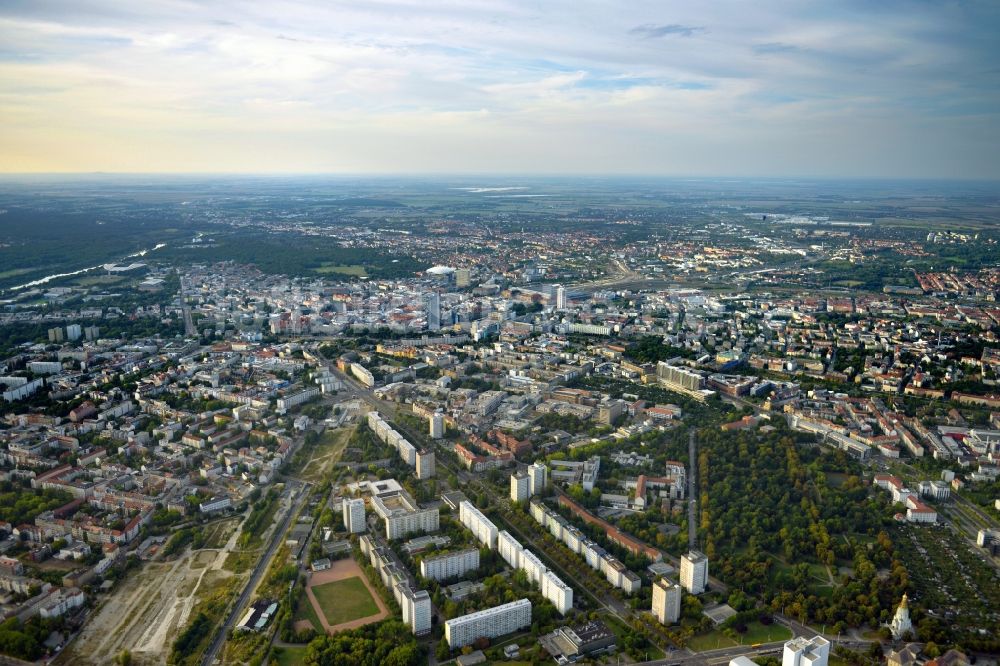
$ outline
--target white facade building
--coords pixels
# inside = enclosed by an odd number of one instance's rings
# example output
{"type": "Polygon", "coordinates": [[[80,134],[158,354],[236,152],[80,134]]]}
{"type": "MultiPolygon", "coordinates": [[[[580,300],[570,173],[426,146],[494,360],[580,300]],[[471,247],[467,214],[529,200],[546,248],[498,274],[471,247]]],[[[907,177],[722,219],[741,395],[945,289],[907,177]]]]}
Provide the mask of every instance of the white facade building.
{"type": "Polygon", "coordinates": [[[520,503],[528,500],[530,496],[530,478],[527,474],[518,472],[510,475],[510,495],[511,501],[520,503]]]}
{"type": "Polygon", "coordinates": [[[532,496],[536,495],[542,492],[547,485],[548,475],[548,470],[544,463],[534,463],[528,467],[529,482],[530,486],[529,491],[532,496]]]}
{"type": "Polygon", "coordinates": [[[434,452],[426,450],[421,450],[416,453],[416,475],[418,479],[422,480],[434,477],[436,472],[436,458],[434,452]]]}
{"type": "Polygon", "coordinates": [[[85,600],[85,594],[81,589],[75,588],[59,588],[52,592],[38,607],[38,612],[41,617],[48,619],[58,617],[73,609],[77,608],[83,605],[85,600]]]}
{"type": "Polygon", "coordinates": [[[501,556],[512,568],[517,569],[521,568],[521,554],[524,550],[520,543],[505,530],[499,533],[497,543],[498,552],[501,556]]]}
{"type": "Polygon", "coordinates": [[[451,650],[469,645],[479,638],[493,638],[514,632],[530,625],[532,605],[527,598],[516,601],[449,620],[445,624],[445,637],[451,650]]]}
{"type": "Polygon", "coordinates": [[[400,590],[400,605],[404,622],[410,626],[412,633],[419,636],[429,634],[432,628],[432,607],[429,593],[425,590],[414,590],[407,586],[403,586],[400,590]]]}
{"type": "Polygon", "coordinates": [[[431,438],[436,439],[441,439],[444,435],[444,416],[439,412],[431,415],[429,418],[429,433],[431,438]]]}
{"type": "Polygon", "coordinates": [[[475,535],[478,540],[492,550],[496,548],[497,540],[499,532],[495,524],[487,518],[473,505],[468,501],[464,501],[459,505],[460,513],[460,522],[475,535]]]}
{"type": "Polygon", "coordinates": [[[786,642],[783,649],[782,666],[827,666],[829,657],[830,647],[830,642],[820,636],[816,636],[810,639],[805,637],[798,637],[786,642]]]}
{"type": "Polygon", "coordinates": [[[387,539],[391,540],[399,538],[415,532],[431,532],[439,530],[439,512],[438,508],[421,509],[414,499],[404,490],[400,489],[372,496],[372,506],[376,513],[385,521],[387,539]]]}
{"type": "Polygon", "coordinates": [[[890,629],[895,640],[899,640],[907,633],[912,632],[913,628],[908,609],[908,596],[904,594],[894,616],[890,625],[890,629]]]}
{"type": "Polygon", "coordinates": [[[571,587],[567,585],[555,574],[551,571],[547,571],[542,575],[541,587],[543,596],[547,599],[552,602],[559,612],[564,615],[572,608],[573,602],[573,591],[571,587]]]}
{"type": "Polygon", "coordinates": [[[528,550],[522,550],[520,557],[520,568],[524,570],[530,580],[541,586],[542,578],[547,568],[535,554],[528,550]]]}
{"type": "Polygon", "coordinates": [[[654,583],[652,590],[652,613],[660,623],[666,625],[678,623],[681,613],[682,589],[679,584],[672,584],[668,580],[661,578],[654,583]]]}
{"type": "Polygon", "coordinates": [[[701,594],[706,590],[708,583],[708,561],[706,556],[702,553],[698,551],[691,551],[681,557],[680,578],[681,585],[691,594],[701,594]]]}
{"type": "Polygon", "coordinates": [[[421,575],[425,578],[436,580],[443,580],[457,577],[478,568],[480,563],[479,551],[476,547],[464,550],[423,559],[420,564],[421,575]]]}
{"type": "Polygon", "coordinates": [[[362,499],[349,499],[345,498],[342,503],[343,524],[349,533],[360,533],[366,531],[365,512],[365,501],[362,499]]]}

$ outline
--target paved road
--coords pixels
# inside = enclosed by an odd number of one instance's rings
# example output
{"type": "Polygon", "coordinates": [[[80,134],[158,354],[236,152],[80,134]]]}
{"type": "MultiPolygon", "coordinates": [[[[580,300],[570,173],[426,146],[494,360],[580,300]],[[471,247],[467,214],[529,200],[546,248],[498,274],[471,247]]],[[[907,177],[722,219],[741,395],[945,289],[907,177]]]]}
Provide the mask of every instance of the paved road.
{"type": "MultiPolygon", "coordinates": [[[[687,654],[683,652],[677,652],[662,659],[643,662],[635,666],[672,666],[676,664],[686,666],[725,666],[732,658],[742,655],[746,655],[752,658],[763,655],[780,657],[784,641],[763,643],[758,649],[745,645],[706,651],[693,654],[687,654]]],[[[867,649],[869,642],[848,640],[836,642],[834,644],[853,649],[867,649]]],[[[806,635],[811,637],[815,635],[815,631],[806,635]]]]}
{"type": "Polygon", "coordinates": [[[689,435],[689,463],[690,471],[688,477],[688,491],[689,503],[688,530],[689,550],[697,550],[697,450],[696,431],[692,428],[689,435]]]}
{"type": "Polygon", "coordinates": [[[189,337],[197,337],[198,333],[196,328],[194,325],[191,310],[186,298],[185,283],[184,277],[180,277],[180,296],[185,329],[185,335],[189,337]]]}
{"type": "Polygon", "coordinates": [[[241,617],[251,596],[262,578],[281,543],[292,519],[302,507],[308,497],[310,484],[288,481],[290,492],[298,493],[283,517],[281,522],[272,534],[268,547],[263,556],[259,559],[244,588],[225,621],[218,629],[216,635],[201,662],[202,666],[209,666],[214,663],[229,633],[234,627],[241,617]]]}

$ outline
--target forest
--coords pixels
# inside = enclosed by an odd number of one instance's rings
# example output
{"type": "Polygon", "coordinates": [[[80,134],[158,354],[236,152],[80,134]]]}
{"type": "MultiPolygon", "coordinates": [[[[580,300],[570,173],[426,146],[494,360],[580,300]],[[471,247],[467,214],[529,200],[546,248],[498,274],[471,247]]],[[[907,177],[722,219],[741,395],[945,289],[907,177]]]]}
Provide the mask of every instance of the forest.
{"type": "Polygon", "coordinates": [[[426,658],[406,624],[396,620],[388,620],[383,622],[340,633],[333,636],[321,636],[314,639],[309,643],[304,660],[305,666],[415,666],[426,662],[426,658]]]}
{"type": "Polygon", "coordinates": [[[858,464],[841,453],[823,452],[817,447],[798,447],[789,433],[780,428],[766,435],[751,432],[727,433],[709,429],[699,431],[699,537],[712,564],[712,573],[728,584],[763,598],[772,611],[783,611],[803,621],[829,624],[841,632],[852,625],[876,627],[887,620],[902,594],[910,588],[906,570],[896,558],[893,543],[886,530],[891,524],[891,508],[882,494],[870,493],[858,464]],[[877,571],[888,570],[888,576],[878,577],[877,571]]]}

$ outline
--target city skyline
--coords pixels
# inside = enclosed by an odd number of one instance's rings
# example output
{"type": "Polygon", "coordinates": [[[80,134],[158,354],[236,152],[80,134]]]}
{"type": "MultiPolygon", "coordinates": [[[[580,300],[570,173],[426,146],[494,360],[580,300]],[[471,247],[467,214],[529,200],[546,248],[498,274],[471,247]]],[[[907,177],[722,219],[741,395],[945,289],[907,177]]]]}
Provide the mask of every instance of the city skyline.
{"type": "Polygon", "coordinates": [[[784,2],[697,5],[637,3],[627,9],[599,3],[533,6],[518,2],[341,4],[216,3],[209,7],[161,2],[145,3],[141,11],[112,2],[8,2],[0,12],[0,115],[5,127],[0,173],[76,172],[433,173],[629,174],[667,176],[776,176],[1000,179],[997,112],[997,8],[982,2],[938,6],[920,3],[844,3],[824,8],[784,2]]]}

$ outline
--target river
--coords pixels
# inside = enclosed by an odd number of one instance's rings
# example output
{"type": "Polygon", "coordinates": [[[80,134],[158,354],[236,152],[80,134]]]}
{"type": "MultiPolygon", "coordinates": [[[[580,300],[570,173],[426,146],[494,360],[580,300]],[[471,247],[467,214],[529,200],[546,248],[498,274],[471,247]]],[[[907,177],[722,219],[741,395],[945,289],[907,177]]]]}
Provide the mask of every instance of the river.
{"type": "MultiPolygon", "coordinates": [[[[53,274],[27,283],[9,288],[5,291],[11,292],[42,285],[56,279],[78,275],[94,270],[102,268],[109,264],[100,264],[70,272],[53,274]]],[[[166,243],[159,243],[152,248],[147,249],[128,255],[123,258],[128,259],[138,257],[144,257],[148,253],[165,247],[166,243]]]]}

